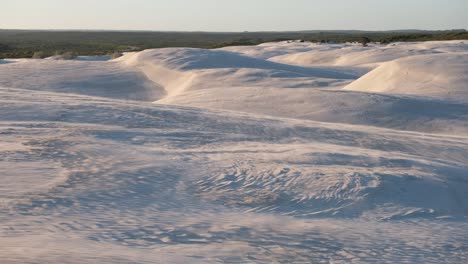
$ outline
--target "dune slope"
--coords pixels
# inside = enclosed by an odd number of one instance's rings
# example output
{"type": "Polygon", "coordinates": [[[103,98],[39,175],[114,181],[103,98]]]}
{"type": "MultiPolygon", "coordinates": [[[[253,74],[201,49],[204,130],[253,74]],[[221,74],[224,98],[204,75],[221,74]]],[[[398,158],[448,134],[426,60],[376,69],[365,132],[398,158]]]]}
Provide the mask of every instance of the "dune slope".
{"type": "Polygon", "coordinates": [[[448,99],[464,101],[468,101],[468,53],[463,52],[459,53],[448,53],[432,55],[417,56],[395,60],[384,64],[346,87],[345,90],[400,94],[407,94],[448,99]]]}

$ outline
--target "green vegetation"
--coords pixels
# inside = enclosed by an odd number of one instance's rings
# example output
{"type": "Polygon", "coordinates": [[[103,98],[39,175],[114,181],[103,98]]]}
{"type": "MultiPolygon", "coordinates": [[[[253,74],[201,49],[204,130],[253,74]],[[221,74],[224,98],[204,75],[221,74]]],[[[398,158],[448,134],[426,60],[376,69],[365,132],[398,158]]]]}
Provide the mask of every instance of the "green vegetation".
{"type": "Polygon", "coordinates": [[[368,45],[371,41],[368,37],[364,36],[362,36],[359,42],[361,43],[363,47],[367,47],[368,45]]]}
{"type": "Polygon", "coordinates": [[[70,60],[74,59],[78,56],[75,52],[71,51],[67,51],[69,52],[63,52],[65,53],[61,54],[59,58],[63,60],[70,60]]]}
{"type": "Polygon", "coordinates": [[[42,51],[37,51],[39,52],[34,52],[33,56],[31,57],[34,59],[42,59],[48,57],[47,54],[42,51]]]}
{"type": "Polygon", "coordinates": [[[230,33],[188,32],[155,32],[133,31],[129,32],[109,31],[41,31],[19,30],[0,30],[0,58],[38,58],[48,55],[69,53],[76,55],[116,55],[124,51],[141,50],[151,48],[174,47],[215,48],[237,45],[256,45],[264,42],[299,39],[316,42],[361,42],[364,36],[372,42],[390,43],[401,41],[418,41],[443,40],[468,39],[468,32],[464,30],[438,31],[393,31],[377,32],[355,31],[314,31],[292,32],[252,32],[230,33]]]}
{"type": "Polygon", "coordinates": [[[111,57],[111,59],[115,59],[120,57],[124,55],[120,52],[117,51],[110,55],[111,57]]]}

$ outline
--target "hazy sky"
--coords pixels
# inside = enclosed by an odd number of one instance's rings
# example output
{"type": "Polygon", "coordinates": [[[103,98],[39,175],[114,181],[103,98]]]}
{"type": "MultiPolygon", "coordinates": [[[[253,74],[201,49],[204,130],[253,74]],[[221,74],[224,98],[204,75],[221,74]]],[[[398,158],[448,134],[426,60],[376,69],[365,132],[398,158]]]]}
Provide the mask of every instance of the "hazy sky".
{"type": "Polygon", "coordinates": [[[1,0],[0,28],[45,29],[109,29],[201,31],[252,31],[332,29],[352,29],[375,30],[402,29],[468,29],[468,0],[1,0]]]}

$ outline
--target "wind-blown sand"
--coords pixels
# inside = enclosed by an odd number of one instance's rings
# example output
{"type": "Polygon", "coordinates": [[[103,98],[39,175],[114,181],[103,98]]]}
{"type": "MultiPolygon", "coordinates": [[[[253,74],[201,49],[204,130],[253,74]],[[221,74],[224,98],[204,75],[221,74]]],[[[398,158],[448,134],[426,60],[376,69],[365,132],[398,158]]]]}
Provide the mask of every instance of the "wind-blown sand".
{"type": "Polygon", "coordinates": [[[179,48],[149,50],[128,54],[116,60],[105,61],[91,59],[70,61],[19,59],[0,64],[0,257],[5,263],[332,263],[370,262],[463,263],[468,261],[468,90],[468,45],[461,41],[401,43],[364,48],[354,44],[270,43],[249,47],[231,47],[215,50],[179,48]]]}

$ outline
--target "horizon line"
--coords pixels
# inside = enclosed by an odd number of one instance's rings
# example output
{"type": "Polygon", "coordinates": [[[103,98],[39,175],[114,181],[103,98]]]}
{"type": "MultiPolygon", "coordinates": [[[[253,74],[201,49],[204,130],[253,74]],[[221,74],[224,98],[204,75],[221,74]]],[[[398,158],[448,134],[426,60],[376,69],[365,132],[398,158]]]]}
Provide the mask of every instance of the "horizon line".
{"type": "Polygon", "coordinates": [[[377,30],[353,29],[331,29],[323,30],[319,29],[297,30],[259,30],[251,31],[247,30],[243,31],[218,31],[196,30],[162,30],[128,29],[53,29],[37,28],[33,29],[19,28],[0,28],[0,30],[9,31],[56,31],[61,32],[59,31],[92,32],[156,32],[179,33],[272,33],[287,32],[296,33],[329,32],[394,32],[412,31],[414,32],[418,31],[423,32],[433,32],[456,31],[468,31],[464,28],[440,29],[399,29],[377,30]]]}

